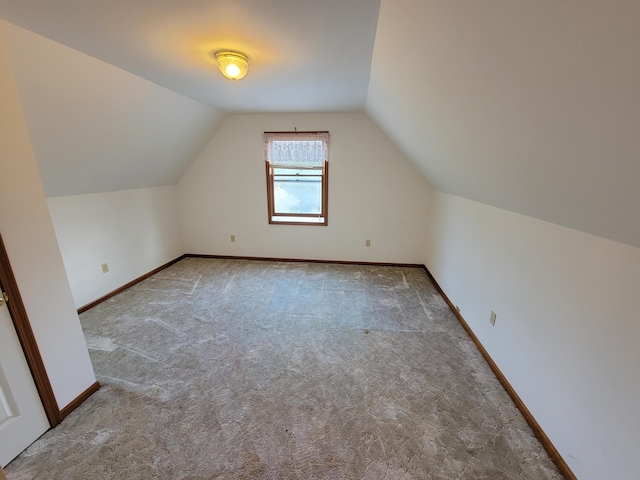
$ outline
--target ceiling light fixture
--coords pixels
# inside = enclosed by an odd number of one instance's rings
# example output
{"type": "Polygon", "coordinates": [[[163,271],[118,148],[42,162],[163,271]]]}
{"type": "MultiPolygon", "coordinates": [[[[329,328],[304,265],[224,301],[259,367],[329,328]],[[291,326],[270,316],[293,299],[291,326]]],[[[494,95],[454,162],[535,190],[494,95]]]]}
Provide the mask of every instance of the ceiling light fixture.
{"type": "Polygon", "coordinates": [[[245,55],[237,52],[229,51],[217,51],[215,54],[220,70],[227,78],[234,80],[238,80],[244,77],[248,70],[248,57],[245,55]]]}

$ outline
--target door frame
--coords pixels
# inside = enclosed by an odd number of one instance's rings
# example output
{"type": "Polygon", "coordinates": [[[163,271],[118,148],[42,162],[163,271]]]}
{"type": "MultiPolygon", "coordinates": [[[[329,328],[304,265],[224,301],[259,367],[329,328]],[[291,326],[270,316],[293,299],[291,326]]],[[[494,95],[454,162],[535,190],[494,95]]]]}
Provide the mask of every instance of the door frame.
{"type": "Polygon", "coordinates": [[[6,303],[19,340],[49,423],[52,428],[61,423],[61,414],[42,358],[21,297],[9,260],[4,243],[0,233],[0,286],[7,296],[6,303]]]}

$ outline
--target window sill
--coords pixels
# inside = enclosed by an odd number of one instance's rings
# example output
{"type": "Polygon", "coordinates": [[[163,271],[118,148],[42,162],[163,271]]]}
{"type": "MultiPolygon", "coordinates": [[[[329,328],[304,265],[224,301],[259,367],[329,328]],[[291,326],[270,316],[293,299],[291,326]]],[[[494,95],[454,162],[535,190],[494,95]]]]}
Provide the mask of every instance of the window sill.
{"type": "Polygon", "coordinates": [[[322,226],[326,226],[327,222],[325,217],[306,217],[284,216],[272,216],[269,222],[270,224],[291,225],[305,225],[322,226]]]}

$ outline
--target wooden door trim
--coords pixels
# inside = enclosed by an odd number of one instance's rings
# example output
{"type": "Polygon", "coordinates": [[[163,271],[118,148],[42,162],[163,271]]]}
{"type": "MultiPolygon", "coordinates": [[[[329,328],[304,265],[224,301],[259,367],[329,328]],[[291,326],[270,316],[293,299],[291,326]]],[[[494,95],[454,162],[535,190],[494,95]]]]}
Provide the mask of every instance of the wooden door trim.
{"type": "Polygon", "coordinates": [[[8,296],[7,304],[17,335],[21,345],[44,409],[51,427],[58,425],[61,421],[60,411],[43,361],[32,329],[18,288],[1,235],[0,236],[0,284],[8,296]]]}

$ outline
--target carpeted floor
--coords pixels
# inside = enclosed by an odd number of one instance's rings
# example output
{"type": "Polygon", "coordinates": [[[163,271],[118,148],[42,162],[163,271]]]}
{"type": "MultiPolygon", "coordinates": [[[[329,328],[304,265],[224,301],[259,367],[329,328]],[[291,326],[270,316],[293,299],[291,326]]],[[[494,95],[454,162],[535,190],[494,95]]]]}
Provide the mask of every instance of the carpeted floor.
{"type": "Polygon", "coordinates": [[[473,344],[421,268],[408,268],[187,258],[80,316],[98,380],[103,387],[56,428],[48,432],[7,467],[8,479],[277,479],[558,479],[562,478],[473,344]]]}

